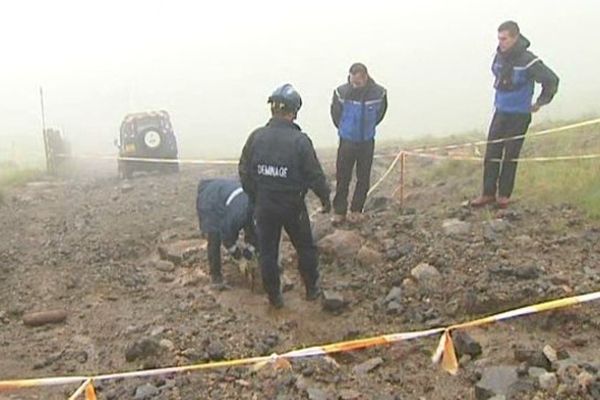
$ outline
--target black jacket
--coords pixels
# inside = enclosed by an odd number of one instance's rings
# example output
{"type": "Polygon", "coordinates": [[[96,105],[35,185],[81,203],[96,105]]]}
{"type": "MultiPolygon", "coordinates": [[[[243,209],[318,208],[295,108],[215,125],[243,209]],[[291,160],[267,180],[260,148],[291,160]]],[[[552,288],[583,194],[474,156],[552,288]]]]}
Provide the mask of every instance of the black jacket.
{"type": "Polygon", "coordinates": [[[244,191],[254,200],[259,192],[281,192],[303,198],[308,190],[313,190],[323,203],[329,202],[330,189],[311,141],[307,135],[303,133],[298,125],[278,117],[274,117],[267,124],[251,133],[243,149],[239,164],[239,174],[244,191]]]}

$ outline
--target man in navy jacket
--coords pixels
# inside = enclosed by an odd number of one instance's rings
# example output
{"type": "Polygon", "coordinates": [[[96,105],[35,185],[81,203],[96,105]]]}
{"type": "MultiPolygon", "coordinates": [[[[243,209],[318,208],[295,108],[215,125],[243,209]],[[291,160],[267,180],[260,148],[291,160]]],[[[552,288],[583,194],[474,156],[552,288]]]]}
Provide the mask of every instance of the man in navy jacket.
{"type": "Polygon", "coordinates": [[[239,181],[224,179],[207,179],[200,181],[198,186],[196,206],[201,231],[206,235],[208,240],[207,249],[211,277],[213,284],[223,285],[223,278],[221,268],[221,245],[223,245],[229,254],[235,259],[239,259],[243,256],[247,259],[251,259],[255,251],[256,237],[250,202],[239,181]],[[244,246],[238,246],[238,238],[241,230],[244,230],[244,246]]]}
{"type": "Polygon", "coordinates": [[[507,21],[498,27],[498,39],[499,43],[492,67],[492,71],[495,77],[494,85],[495,91],[495,112],[490,126],[488,140],[509,140],[487,144],[484,166],[484,182],[482,195],[470,203],[474,207],[482,207],[496,202],[499,208],[507,208],[514,186],[517,164],[514,160],[518,158],[525,139],[510,139],[525,134],[531,121],[531,114],[536,112],[543,106],[551,102],[558,89],[559,77],[536,56],[528,50],[530,43],[520,32],[519,26],[514,21],[507,21]],[[543,89],[534,104],[532,103],[535,83],[540,83],[543,89]]]}
{"type": "Polygon", "coordinates": [[[366,66],[360,63],[356,63],[351,66],[347,83],[338,87],[334,92],[330,111],[333,122],[338,130],[339,143],[336,166],[336,194],[333,202],[334,214],[334,222],[341,222],[345,219],[348,209],[348,201],[349,187],[355,164],[356,168],[357,183],[350,207],[350,216],[351,222],[357,222],[363,210],[369,188],[374,149],[374,140],[376,133],[376,127],[384,118],[387,108],[387,96],[385,88],[379,85],[370,77],[366,66]]]}

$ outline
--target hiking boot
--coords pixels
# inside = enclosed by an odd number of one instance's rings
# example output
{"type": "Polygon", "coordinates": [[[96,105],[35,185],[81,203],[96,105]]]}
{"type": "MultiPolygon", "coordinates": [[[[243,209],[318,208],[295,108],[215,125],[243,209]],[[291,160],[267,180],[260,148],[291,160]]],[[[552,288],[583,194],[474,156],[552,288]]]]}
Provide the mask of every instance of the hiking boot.
{"type": "Polygon", "coordinates": [[[212,290],[220,292],[229,290],[232,288],[227,283],[223,282],[219,283],[213,283],[211,284],[211,288],[212,290]]]}
{"type": "Polygon", "coordinates": [[[215,290],[216,291],[225,291],[231,289],[231,287],[224,281],[223,276],[219,274],[214,274],[216,275],[211,275],[211,286],[210,284],[211,289],[215,290]]]}
{"type": "Polygon", "coordinates": [[[223,276],[220,274],[214,273],[216,274],[211,274],[211,284],[216,285],[222,285],[224,282],[223,276]]]}
{"type": "Polygon", "coordinates": [[[484,207],[488,205],[493,204],[496,200],[495,196],[482,195],[475,199],[469,202],[469,205],[474,208],[479,208],[484,207]]]}
{"type": "Polygon", "coordinates": [[[309,301],[314,301],[320,298],[322,293],[321,289],[318,285],[314,285],[306,289],[306,300],[309,301]]]}
{"type": "Polygon", "coordinates": [[[497,207],[500,209],[506,209],[508,208],[510,203],[510,199],[507,197],[498,197],[497,202],[497,207]]]}
{"type": "Polygon", "coordinates": [[[276,309],[280,309],[284,307],[284,302],[282,294],[279,291],[277,294],[268,296],[269,300],[269,303],[276,309]]]}

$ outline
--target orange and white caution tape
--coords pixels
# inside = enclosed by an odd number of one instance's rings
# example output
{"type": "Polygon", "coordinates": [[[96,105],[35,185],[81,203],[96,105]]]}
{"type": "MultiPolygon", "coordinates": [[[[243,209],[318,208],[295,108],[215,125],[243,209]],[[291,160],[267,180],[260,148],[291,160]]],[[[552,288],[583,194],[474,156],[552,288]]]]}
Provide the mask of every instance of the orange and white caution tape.
{"type": "Polygon", "coordinates": [[[418,153],[425,152],[432,152],[444,150],[450,150],[468,147],[471,147],[490,144],[502,143],[522,139],[528,137],[536,137],[573,130],[576,129],[600,124],[600,118],[599,118],[566,125],[560,127],[552,128],[536,132],[527,133],[522,135],[514,136],[506,138],[493,140],[487,140],[448,145],[444,146],[430,147],[423,147],[409,150],[409,151],[418,153]]]}
{"type": "Polygon", "coordinates": [[[173,164],[192,164],[205,165],[209,164],[220,165],[237,165],[239,161],[231,159],[218,159],[214,160],[202,159],[173,159],[153,158],[131,157],[125,157],[105,155],[56,155],[60,158],[83,159],[105,160],[114,161],[122,161],[131,162],[150,163],[173,164]]]}
{"type": "Polygon", "coordinates": [[[600,299],[600,291],[587,294],[549,301],[508,311],[471,321],[440,328],[419,331],[391,334],[312,347],[266,356],[207,363],[187,366],[163,368],[92,376],[59,377],[49,378],[5,381],[0,381],[0,392],[24,388],[74,384],[80,385],[78,389],[68,400],[74,400],[85,392],[86,400],[95,400],[93,381],[113,380],[138,377],[144,377],[209,369],[247,365],[257,369],[270,364],[280,368],[290,368],[289,360],[318,356],[325,356],[336,353],[351,351],[379,346],[436,335],[442,333],[439,344],[432,358],[433,363],[440,363],[443,369],[452,374],[457,374],[459,366],[451,334],[455,330],[461,330],[545,311],[554,310],[598,300],[600,299]]]}
{"type": "Polygon", "coordinates": [[[408,155],[424,158],[442,160],[471,161],[482,162],[480,161],[493,162],[502,162],[506,161],[521,162],[540,162],[563,161],[585,160],[600,159],[600,154],[592,154],[572,155],[545,157],[527,157],[508,160],[498,159],[487,159],[479,157],[444,155],[406,151],[405,153],[408,155]]]}
{"type": "Polygon", "coordinates": [[[385,172],[381,177],[369,190],[366,196],[370,196],[378,187],[389,175],[393,170],[396,165],[401,158],[404,151],[400,151],[395,157],[385,172]]]}
{"type": "MultiPolygon", "coordinates": [[[[68,155],[60,154],[55,156],[60,158],[100,160],[115,161],[121,161],[147,163],[178,164],[191,164],[204,165],[208,164],[221,165],[237,165],[240,161],[236,159],[222,159],[218,160],[202,159],[173,159],[155,158],[133,157],[125,157],[113,155],[68,155]]],[[[373,159],[383,159],[395,157],[397,156],[394,154],[384,154],[380,154],[374,155],[373,159]]],[[[321,160],[323,164],[336,163],[335,158],[321,160]]]]}
{"type": "Polygon", "coordinates": [[[433,363],[437,363],[441,362],[442,367],[449,373],[454,374],[458,373],[458,362],[455,354],[449,354],[454,352],[454,346],[452,341],[451,332],[455,330],[467,329],[518,317],[534,314],[551,310],[555,310],[589,302],[600,299],[600,291],[587,294],[581,295],[549,301],[512,310],[490,316],[472,321],[453,325],[445,329],[444,334],[440,340],[438,347],[432,358],[433,363]]]}
{"type": "Polygon", "coordinates": [[[85,393],[85,400],[96,400],[95,389],[92,383],[92,379],[86,379],[79,387],[69,398],[68,400],[75,400],[81,396],[81,394],[85,393]]]}

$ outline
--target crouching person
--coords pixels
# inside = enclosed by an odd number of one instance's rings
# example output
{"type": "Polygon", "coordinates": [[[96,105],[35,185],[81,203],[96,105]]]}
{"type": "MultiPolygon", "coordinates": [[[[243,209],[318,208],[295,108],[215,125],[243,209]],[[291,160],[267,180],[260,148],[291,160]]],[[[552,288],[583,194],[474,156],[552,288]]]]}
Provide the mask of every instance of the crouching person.
{"type": "Polygon", "coordinates": [[[250,260],[255,253],[256,237],[252,213],[252,207],[248,198],[238,181],[226,179],[209,179],[199,181],[196,206],[200,229],[207,238],[208,242],[207,247],[208,259],[212,283],[221,287],[225,287],[221,267],[221,244],[225,247],[229,255],[238,261],[243,257],[250,260]],[[239,232],[244,229],[244,243],[238,244],[239,232]]]}

